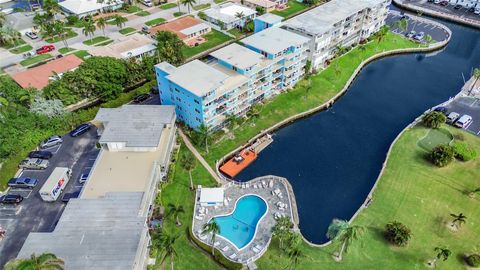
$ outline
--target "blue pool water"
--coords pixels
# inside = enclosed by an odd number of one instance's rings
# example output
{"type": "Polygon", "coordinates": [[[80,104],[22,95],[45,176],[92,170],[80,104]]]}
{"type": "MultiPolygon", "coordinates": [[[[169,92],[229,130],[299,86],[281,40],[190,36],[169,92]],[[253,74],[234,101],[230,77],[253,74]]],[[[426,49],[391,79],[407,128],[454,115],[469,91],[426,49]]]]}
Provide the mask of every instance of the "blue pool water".
{"type": "Polygon", "coordinates": [[[248,195],[238,200],[235,209],[233,213],[229,215],[216,217],[214,218],[220,228],[220,232],[219,235],[227,239],[235,245],[239,249],[245,247],[254,237],[257,224],[267,210],[267,206],[264,200],[257,196],[253,195],[248,195]]]}

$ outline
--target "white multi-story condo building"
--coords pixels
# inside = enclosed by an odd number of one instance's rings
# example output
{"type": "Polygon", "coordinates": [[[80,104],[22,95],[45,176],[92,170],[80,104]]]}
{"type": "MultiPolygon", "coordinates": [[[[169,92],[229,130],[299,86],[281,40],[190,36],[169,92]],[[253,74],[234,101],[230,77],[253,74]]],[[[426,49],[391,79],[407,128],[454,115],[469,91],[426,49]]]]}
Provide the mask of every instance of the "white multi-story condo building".
{"type": "Polygon", "coordinates": [[[358,43],[362,40],[367,38],[380,29],[385,23],[388,11],[388,6],[391,0],[333,0],[318,7],[285,21],[282,27],[310,38],[310,48],[309,58],[312,62],[312,68],[320,68],[325,66],[326,61],[332,58],[336,53],[338,46],[348,46],[358,43]]]}

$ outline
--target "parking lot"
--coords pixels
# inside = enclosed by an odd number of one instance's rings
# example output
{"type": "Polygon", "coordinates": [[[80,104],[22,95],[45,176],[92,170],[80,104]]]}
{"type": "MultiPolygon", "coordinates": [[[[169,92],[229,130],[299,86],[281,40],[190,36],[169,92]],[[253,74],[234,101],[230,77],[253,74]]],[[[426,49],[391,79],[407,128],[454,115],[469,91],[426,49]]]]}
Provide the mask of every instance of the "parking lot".
{"type": "Polygon", "coordinates": [[[460,9],[456,9],[453,7],[457,4],[453,3],[448,4],[450,5],[445,6],[439,5],[441,4],[436,4],[432,2],[428,2],[427,0],[410,0],[404,2],[406,3],[417,6],[434,11],[451,15],[475,21],[480,22],[480,15],[475,14],[472,12],[467,9],[469,8],[461,7],[460,9]]]}
{"type": "Polygon", "coordinates": [[[461,115],[465,114],[469,115],[474,119],[471,123],[466,129],[471,132],[477,135],[480,135],[480,100],[476,98],[470,97],[458,97],[450,102],[446,107],[448,108],[448,112],[455,112],[461,115]]]}
{"type": "Polygon", "coordinates": [[[92,128],[90,131],[76,138],[71,138],[68,134],[63,136],[63,142],[60,146],[56,146],[46,150],[53,152],[54,154],[47,169],[43,170],[24,170],[20,175],[39,179],[39,182],[33,190],[15,188],[9,190],[8,194],[18,194],[24,197],[24,201],[17,205],[0,205],[0,226],[7,231],[4,239],[0,241],[0,268],[10,259],[15,257],[21,248],[26,238],[30,232],[48,232],[53,230],[65,206],[61,201],[61,194],[57,201],[52,203],[44,202],[40,197],[38,192],[55,167],[67,167],[72,168],[72,175],[63,193],[71,192],[79,190],[83,187],[78,181],[83,168],[92,166],[99,152],[95,147],[97,140],[96,128],[92,128]]]}
{"type": "Polygon", "coordinates": [[[427,23],[422,21],[413,20],[412,17],[407,14],[404,14],[407,16],[408,24],[407,31],[404,31],[398,28],[396,22],[402,18],[403,14],[397,11],[391,11],[387,17],[386,22],[390,27],[393,32],[398,33],[404,35],[411,31],[415,31],[416,33],[423,32],[427,35],[430,35],[434,41],[442,41],[448,38],[448,33],[444,29],[432,24],[427,23]]]}

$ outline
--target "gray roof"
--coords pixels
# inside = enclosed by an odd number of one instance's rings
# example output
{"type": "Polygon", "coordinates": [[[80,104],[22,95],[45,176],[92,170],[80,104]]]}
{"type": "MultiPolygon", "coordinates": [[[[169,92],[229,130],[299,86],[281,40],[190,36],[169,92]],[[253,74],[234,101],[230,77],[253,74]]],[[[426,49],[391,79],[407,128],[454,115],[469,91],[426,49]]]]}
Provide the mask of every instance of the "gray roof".
{"type": "Polygon", "coordinates": [[[234,43],[215,51],[210,54],[212,56],[229,64],[241,69],[245,69],[251,67],[260,63],[264,60],[264,56],[251,50],[240,45],[235,43],[234,43]]]}
{"type": "Polygon", "coordinates": [[[241,40],[244,44],[249,45],[260,50],[268,53],[275,54],[284,50],[292,46],[297,46],[305,43],[309,41],[309,39],[305,37],[287,30],[277,27],[271,27],[241,40]]]}
{"type": "Polygon", "coordinates": [[[18,258],[27,258],[34,253],[39,254],[47,252],[54,253],[65,262],[65,268],[71,270],[96,269],[101,270],[105,269],[128,270],[135,269],[136,258],[139,245],[144,244],[146,231],[144,217],[139,216],[139,211],[143,195],[142,191],[130,193],[107,193],[105,197],[97,199],[71,199],[67,205],[54,231],[50,233],[30,233],[19,253],[18,258]]]}
{"type": "Polygon", "coordinates": [[[260,19],[260,20],[270,24],[274,24],[282,21],[283,19],[283,17],[270,13],[266,13],[260,16],[256,17],[256,19],[260,19]]]}
{"type": "Polygon", "coordinates": [[[178,85],[196,95],[200,97],[209,92],[219,87],[229,76],[215,68],[198,60],[193,61],[185,64],[177,68],[174,72],[167,76],[167,80],[168,79],[178,85]]]}
{"type": "Polygon", "coordinates": [[[175,110],[174,106],[160,105],[125,105],[118,108],[101,108],[93,121],[103,122],[104,130],[99,141],[100,143],[119,142],[125,142],[127,147],[157,147],[159,143],[162,131],[166,124],[170,124],[175,117],[175,110]]]}
{"type": "Polygon", "coordinates": [[[366,8],[370,8],[385,2],[385,0],[333,0],[331,1],[304,13],[294,17],[284,22],[284,25],[302,32],[310,33],[316,35],[320,35],[332,29],[334,24],[366,8]]]}

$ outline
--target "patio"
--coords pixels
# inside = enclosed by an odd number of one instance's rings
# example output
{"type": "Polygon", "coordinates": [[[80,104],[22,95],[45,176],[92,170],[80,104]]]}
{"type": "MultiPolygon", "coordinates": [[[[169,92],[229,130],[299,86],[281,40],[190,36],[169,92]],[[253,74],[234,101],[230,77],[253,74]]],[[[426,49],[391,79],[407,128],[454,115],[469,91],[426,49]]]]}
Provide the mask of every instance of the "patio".
{"type": "Polygon", "coordinates": [[[227,258],[232,261],[245,264],[255,261],[266,251],[271,239],[271,229],[275,224],[278,217],[282,215],[292,217],[292,206],[289,192],[285,183],[286,179],[274,176],[259,177],[244,183],[234,182],[230,182],[224,186],[224,201],[223,205],[211,206],[201,206],[200,201],[200,192],[197,188],[192,230],[193,234],[201,241],[211,246],[214,245],[216,249],[222,253],[227,258]],[[236,246],[219,235],[216,236],[214,244],[211,241],[211,233],[203,234],[203,225],[210,221],[210,219],[218,216],[229,215],[234,211],[237,200],[244,195],[257,195],[263,198],[268,204],[268,210],[257,226],[253,241],[239,250],[236,246]]]}

